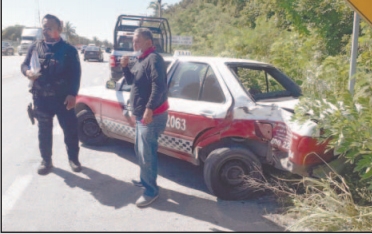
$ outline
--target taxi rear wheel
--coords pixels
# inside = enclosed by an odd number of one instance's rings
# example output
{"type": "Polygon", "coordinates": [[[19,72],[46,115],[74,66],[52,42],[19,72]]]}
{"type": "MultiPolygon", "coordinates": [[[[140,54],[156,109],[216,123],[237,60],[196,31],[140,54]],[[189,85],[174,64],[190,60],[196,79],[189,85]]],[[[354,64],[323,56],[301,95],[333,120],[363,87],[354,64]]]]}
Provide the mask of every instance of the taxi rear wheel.
{"type": "Polygon", "coordinates": [[[90,110],[85,109],[80,111],[77,115],[78,123],[78,128],[79,140],[83,143],[89,145],[101,145],[105,143],[108,137],[103,133],[94,115],[90,110]]]}
{"type": "Polygon", "coordinates": [[[262,176],[263,176],[261,163],[251,151],[242,147],[228,147],[217,149],[211,152],[207,158],[204,165],[204,179],[207,186],[211,193],[224,200],[241,200],[256,197],[260,192],[248,185],[247,179],[251,178],[255,180],[262,180],[262,176]]]}

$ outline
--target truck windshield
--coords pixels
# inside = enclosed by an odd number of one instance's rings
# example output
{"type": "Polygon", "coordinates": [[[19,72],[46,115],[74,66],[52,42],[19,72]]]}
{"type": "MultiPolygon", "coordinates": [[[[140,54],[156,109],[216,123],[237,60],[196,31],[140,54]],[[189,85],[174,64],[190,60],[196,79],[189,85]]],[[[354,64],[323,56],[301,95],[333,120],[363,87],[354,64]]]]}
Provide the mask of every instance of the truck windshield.
{"type": "Polygon", "coordinates": [[[25,36],[20,39],[24,40],[28,40],[33,41],[37,38],[35,37],[25,36]]]}
{"type": "Polygon", "coordinates": [[[133,51],[133,42],[132,44],[133,37],[131,36],[119,36],[118,41],[118,45],[117,49],[127,51],[133,51]]]}

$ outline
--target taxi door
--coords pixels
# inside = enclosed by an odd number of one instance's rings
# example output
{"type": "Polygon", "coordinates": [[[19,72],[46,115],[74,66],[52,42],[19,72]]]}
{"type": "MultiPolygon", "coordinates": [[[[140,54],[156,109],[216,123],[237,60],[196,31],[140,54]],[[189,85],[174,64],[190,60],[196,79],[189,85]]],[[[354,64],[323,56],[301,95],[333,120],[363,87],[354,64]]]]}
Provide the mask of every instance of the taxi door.
{"type": "Polygon", "coordinates": [[[170,155],[196,164],[196,160],[193,154],[193,143],[198,136],[206,131],[219,125],[225,118],[229,109],[232,104],[232,98],[227,88],[216,70],[218,69],[212,63],[193,61],[188,60],[186,61],[175,61],[168,73],[168,99],[170,107],[168,111],[168,119],[165,131],[159,139],[159,151],[170,155]]]}
{"type": "Polygon", "coordinates": [[[106,131],[105,133],[110,137],[116,138],[132,142],[134,142],[135,134],[135,119],[128,110],[128,106],[130,95],[130,90],[131,86],[127,85],[121,85],[122,81],[123,80],[119,80],[116,84],[116,89],[110,89],[106,88],[102,96],[101,101],[101,120],[102,124],[106,131]]]}

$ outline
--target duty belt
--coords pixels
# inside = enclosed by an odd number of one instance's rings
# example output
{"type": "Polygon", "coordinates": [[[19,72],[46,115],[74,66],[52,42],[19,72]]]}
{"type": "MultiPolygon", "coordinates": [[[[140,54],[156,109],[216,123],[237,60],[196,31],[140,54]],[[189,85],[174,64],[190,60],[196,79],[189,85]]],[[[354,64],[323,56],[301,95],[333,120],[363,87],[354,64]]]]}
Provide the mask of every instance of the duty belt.
{"type": "Polygon", "coordinates": [[[29,91],[34,95],[34,96],[39,97],[37,96],[44,97],[56,96],[56,91],[52,90],[37,90],[33,89],[29,91]]]}

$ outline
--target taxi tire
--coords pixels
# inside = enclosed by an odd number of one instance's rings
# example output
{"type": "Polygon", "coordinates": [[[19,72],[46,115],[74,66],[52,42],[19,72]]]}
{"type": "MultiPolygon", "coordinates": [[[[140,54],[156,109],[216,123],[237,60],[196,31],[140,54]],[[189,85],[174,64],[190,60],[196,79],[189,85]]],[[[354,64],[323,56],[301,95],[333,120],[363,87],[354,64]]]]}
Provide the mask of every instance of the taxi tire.
{"type": "Polygon", "coordinates": [[[96,119],[94,115],[90,110],[84,109],[77,114],[78,124],[78,130],[79,140],[83,143],[89,145],[94,145],[99,146],[97,145],[102,145],[107,141],[108,137],[103,133],[101,128],[100,128],[96,119]],[[99,129],[99,130],[95,136],[91,136],[87,135],[85,130],[84,129],[86,124],[90,124],[90,127],[94,127],[95,123],[99,129]]]}
{"type": "Polygon", "coordinates": [[[216,149],[209,154],[204,164],[204,180],[210,192],[219,198],[225,200],[242,200],[258,196],[260,193],[246,183],[242,180],[235,180],[240,184],[234,185],[228,184],[223,174],[223,173],[232,174],[238,170],[240,172],[244,171],[244,175],[248,176],[257,180],[261,180],[263,175],[262,170],[262,166],[260,162],[254,154],[250,150],[243,147],[233,146],[235,147],[228,147],[216,149]]]}

